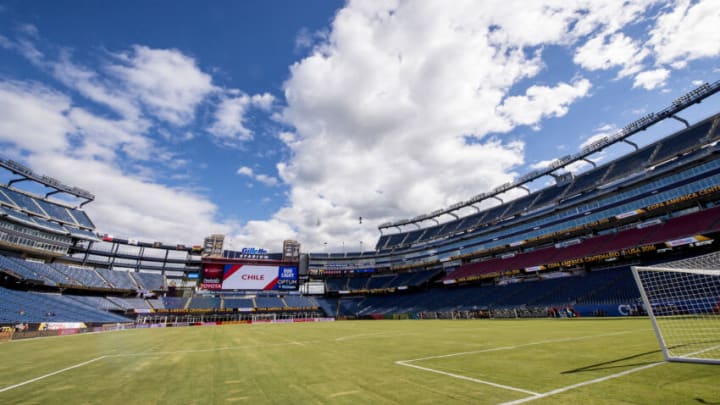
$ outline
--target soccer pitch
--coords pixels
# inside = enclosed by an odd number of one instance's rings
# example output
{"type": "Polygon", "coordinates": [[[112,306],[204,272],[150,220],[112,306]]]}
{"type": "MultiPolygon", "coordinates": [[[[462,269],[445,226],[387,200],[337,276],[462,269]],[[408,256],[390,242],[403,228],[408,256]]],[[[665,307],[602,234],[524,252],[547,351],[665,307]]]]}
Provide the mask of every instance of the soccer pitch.
{"type": "Polygon", "coordinates": [[[648,319],[591,319],[427,321],[341,321],[335,322],[144,329],[0,343],[0,404],[187,404],[274,403],[278,404],[369,403],[375,404],[524,403],[564,403],[703,404],[720,402],[720,366],[664,362],[648,319]]]}

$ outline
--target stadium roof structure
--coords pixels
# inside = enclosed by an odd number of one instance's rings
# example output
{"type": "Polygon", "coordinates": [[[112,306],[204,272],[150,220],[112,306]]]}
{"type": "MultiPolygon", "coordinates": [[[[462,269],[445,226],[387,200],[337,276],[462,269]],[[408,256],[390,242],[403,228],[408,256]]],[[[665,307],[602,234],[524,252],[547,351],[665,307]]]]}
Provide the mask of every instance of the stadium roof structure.
{"type": "Polygon", "coordinates": [[[630,123],[614,135],[606,136],[585,147],[579,152],[573,155],[567,155],[552,162],[548,167],[530,172],[512,182],[506,183],[488,192],[479,194],[466,201],[462,201],[445,208],[439,209],[427,214],[420,215],[412,218],[383,223],[377,226],[381,233],[384,229],[397,228],[401,230],[401,226],[419,223],[428,220],[438,220],[434,219],[444,215],[450,215],[458,219],[458,217],[454,212],[467,207],[473,207],[477,209],[474,204],[490,199],[497,199],[503,201],[497,196],[515,188],[521,188],[529,192],[529,190],[525,185],[549,174],[557,179],[561,177],[555,172],[579,161],[585,161],[595,166],[594,162],[590,161],[588,157],[614,144],[621,142],[628,143],[637,149],[637,145],[626,139],[668,118],[676,119],[689,127],[689,123],[675,114],[707,98],[720,91],[720,79],[711,84],[705,83],[674,100],[671,105],[656,113],[650,113],[630,123]]]}
{"type": "Polygon", "coordinates": [[[95,199],[95,195],[83,189],[76,187],[67,185],[52,177],[36,173],[31,169],[19,163],[12,160],[0,158],[0,167],[4,168],[16,175],[22,176],[12,180],[7,184],[10,186],[15,183],[28,180],[32,180],[45,186],[55,190],[45,194],[45,198],[51,195],[59,193],[65,193],[85,200],[78,207],[82,207],[95,199]]]}

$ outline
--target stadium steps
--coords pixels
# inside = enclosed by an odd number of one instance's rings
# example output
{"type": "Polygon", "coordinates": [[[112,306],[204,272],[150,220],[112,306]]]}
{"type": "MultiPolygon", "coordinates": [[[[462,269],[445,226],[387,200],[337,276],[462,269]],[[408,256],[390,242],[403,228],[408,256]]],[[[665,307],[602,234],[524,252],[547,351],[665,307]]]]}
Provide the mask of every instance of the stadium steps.
{"type": "Polygon", "coordinates": [[[194,296],[191,295],[186,302],[183,308],[184,310],[188,310],[192,301],[194,296]]]}
{"type": "Polygon", "coordinates": [[[79,286],[85,286],[85,284],[71,275],[64,271],[59,268],[53,267],[53,269],[67,278],[74,284],[78,285],[79,286]]]}
{"type": "Polygon", "coordinates": [[[58,284],[55,280],[53,280],[46,275],[41,273],[37,271],[31,266],[23,264],[25,261],[21,259],[10,259],[14,264],[19,267],[28,272],[37,276],[36,280],[42,281],[47,285],[54,286],[58,284]]]}
{"type": "Polygon", "coordinates": [[[129,278],[134,286],[136,290],[138,290],[143,289],[143,288],[134,277],[133,273],[128,273],[129,278]]]}
{"type": "Polygon", "coordinates": [[[106,284],[107,288],[113,288],[112,284],[104,277],[103,277],[101,273],[96,271],[95,273],[102,279],[105,284],[106,284]]]}

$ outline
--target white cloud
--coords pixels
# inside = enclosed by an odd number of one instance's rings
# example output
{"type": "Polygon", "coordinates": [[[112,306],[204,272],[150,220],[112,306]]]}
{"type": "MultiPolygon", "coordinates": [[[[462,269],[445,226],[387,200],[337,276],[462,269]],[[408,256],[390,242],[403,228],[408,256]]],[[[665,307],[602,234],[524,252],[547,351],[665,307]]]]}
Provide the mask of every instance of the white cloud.
{"type": "Polygon", "coordinates": [[[77,91],[85,97],[94,102],[102,104],[109,107],[123,117],[132,120],[140,120],[141,113],[136,101],[133,97],[126,93],[126,89],[120,87],[114,82],[102,77],[99,73],[86,67],[74,63],[71,59],[71,55],[66,51],[61,53],[60,58],[56,61],[47,62],[43,61],[40,65],[47,65],[55,77],[68,87],[77,91]]]}
{"type": "Polygon", "coordinates": [[[122,152],[138,160],[148,160],[152,157],[157,157],[159,150],[148,137],[141,135],[147,130],[145,121],[140,119],[132,120],[111,120],[93,114],[81,108],[73,108],[68,116],[77,129],[76,135],[81,135],[81,143],[73,149],[72,154],[89,158],[98,158],[109,161],[118,158],[118,152],[122,152]]]}
{"type": "Polygon", "coordinates": [[[199,103],[209,94],[215,90],[211,76],[203,72],[197,65],[194,59],[177,50],[171,49],[154,49],[140,45],[136,45],[131,52],[115,54],[116,58],[120,63],[110,65],[106,68],[123,81],[127,91],[143,103],[150,114],[178,127],[187,124],[194,119],[195,110],[199,103]]]}
{"type": "Polygon", "coordinates": [[[296,129],[295,133],[279,136],[291,150],[293,158],[278,167],[281,179],[291,186],[288,205],[273,217],[303,235],[306,243],[317,248],[330,239],[364,240],[369,247],[378,237],[374,227],[380,222],[418,215],[463,200],[514,178],[516,168],[523,163],[524,143],[487,134],[507,132],[519,125],[538,126],[544,118],[564,116],[572,103],[588,94],[591,84],[587,79],[569,77],[555,83],[531,86],[510,97],[511,87],[543,70],[542,50],[525,48],[542,44],[564,44],[578,36],[572,28],[583,13],[578,5],[547,7],[530,3],[506,4],[460,2],[449,8],[442,2],[417,2],[392,4],[352,2],[337,14],[327,41],[317,45],[314,52],[291,67],[291,76],[284,85],[288,107],[282,111],[282,118],[296,129]],[[366,218],[360,227],[357,217],[366,218]]]}
{"type": "Polygon", "coordinates": [[[274,186],[278,184],[278,179],[274,177],[263,174],[259,174],[254,178],[258,181],[266,185],[267,186],[274,186]]]}
{"type": "MultiPolygon", "coordinates": [[[[660,12],[648,18],[637,15],[639,21],[649,25],[649,35],[632,38],[620,31],[632,21],[621,17],[615,24],[608,24],[591,36],[582,46],[575,50],[574,62],[584,68],[590,70],[604,70],[619,67],[618,77],[634,76],[633,87],[640,87],[649,90],[664,86],[671,73],[670,68],[674,70],[684,69],[691,60],[720,56],[720,32],[717,28],[720,24],[720,9],[716,0],[702,0],[698,1],[681,0],[664,3],[653,1],[627,3],[634,11],[642,11],[655,3],[663,4],[660,12]]],[[[630,16],[634,13],[622,12],[623,16],[630,16]]]]}
{"type": "Polygon", "coordinates": [[[636,75],[635,80],[634,78],[633,88],[637,87],[641,87],[647,90],[652,90],[659,87],[663,87],[666,81],[670,74],[670,71],[667,69],[661,68],[658,69],[647,71],[642,72],[636,75]]]}
{"type": "Polygon", "coordinates": [[[71,100],[64,95],[37,83],[0,81],[0,141],[11,143],[27,151],[63,151],[68,145],[67,133],[74,129],[72,122],[67,118],[67,113],[71,106],[71,100]]]}
{"type": "MultiPolygon", "coordinates": [[[[22,153],[18,159],[40,173],[48,174],[66,183],[90,190],[98,197],[86,209],[100,231],[146,240],[188,243],[210,233],[229,233],[238,225],[216,221],[217,207],[208,198],[183,189],[157,183],[157,172],[161,165],[176,169],[188,163],[155,142],[148,132],[156,122],[153,117],[179,124],[193,118],[195,108],[212,89],[210,77],[201,72],[191,59],[174,50],[165,51],[136,46],[133,53],[122,55],[124,64],[105,67],[124,80],[108,77],[106,71],[74,63],[69,52],[62,52],[56,61],[38,50],[33,42],[23,39],[17,41],[3,40],[1,46],[16,51],[89,101],[80,107],[66,94],[37,83],[0,81],[0,140],[15,154],[22,153]],[[108,107],[117,115],[112,118],[97,114],[98,107],[108,107]],[[149,96],[153,93],[166,101],[149,96]]],[[[182,138],[193,137],[192,132],[186,130],[182,138]]]]}
{"type": "Polygon", "coordinates": [[[669,10],[659,16],[655,27],[651,30],[648,45],[652,48],[658,62],[662,64],[671,64],[678,63],[682,66],[689,61],[702,58],[718,56],[720,52],[720,9],[717,0],[702,0],[695,2],[687,0],[681,0],[668,7],[669,10]]]}
{"type": "Polygon", "coordinates": [[[28,160],[32,168],[42,173],[49,173],[65,182],[90,190],[96,195],[96,200],[85,209],[101,231],[148,241],[157,240],[169,243],[191,243],[211,233],[229,233],[232,228],[231,224],[220,224],[213,220],[218,208],[206,198],[187,191],[175,189],[141,178],[137,178],[122,171],[113,165],[94,160],[69,158],[58,155],[33,154],[28,160]]]}
{"type": "Polygon", "coordinates": [[[565,83],[561,83],[554,87],[542,86],[531,86],[523,96],[513,96],[506,98],[498,108],[498,112],[509,119],[515,125],[531,125],[540,121],[541,118],[550,117],[561,117],[567,113],[568,106],[578,98],[586,96],[591,86],[589,81],[585,79],[575,81],[572,85],[565,83]]]}
{"type": "Polygon", "coordinates": [[[214,115],[215,121],[208,129],[211,134],[220,139],[222,143],[231,146],[238,142],[242,142],[252,139],[253,133],[250,129],[246,127],[246,118],[249,108],[253,107],[267,111],[271,108],[274,98],[270,93],[264,93],[251,96],[244,94],[232,97],[223,97],[214,115]]]}
{"type": "MultiPolygon", "coordinates": [[[[278,116],[295,130],[277,135],[291,151],[291,159],[277,165],[281,180],[290,185],[289,203],[268,222],[253,224],[255,230],[272,222],[286,224],[312,247],[319,248],[327,240],[364,240],[366,248],[375,242],[377,235],[374,226],[383,221],[415,216],[457,202],[514,178],[516,168],[523,163],[524,143],[497,136],[523,124],[537,130],[545,118],[564,116],[575,101],[590,94],[591,82],[583,77],[564,77],[555,82],[513,88],[544,70],[543,45],[569,45],[589,36],[603,38],[598,45],[606,53],[596,60],[584,53],[588,67],[618,66],[626,76],[635,73],[648,52],[624,35],[616,34],[625,25],[636,22],[655,0],[627,2],[623,0],[600,2],[580,0],[552,4],[511,0],[491,2],[457,1],[450,8],[443,2],[350,3],[337,14],[325,39],[317,42],[309,55],[291,66],[291,74],[284,87],[287,106],[278,116]],[[357,224],[358,215],[365,218],[364,227],[357,224]]],[[[303,48],[309,45],[306,31],[300,38],[303,48]]],[[[247,237],[252,230],[246,227],[239,236],[247,237]]]]}
{"type": "Polygon", "coordinates": [[[641,62],[648,56],[648,51],[641,48],[640,44],[622,33],[615,33],[611,35],[600,34],[594,37],[589,40],[582,46],[576,49],[574,58],[574,62],[586,69],[591,70],[605,70],[615,67],[622,67],[619,76],[622,77],[636,73],[641,69],[641,62]]]}
{"type": "Polygon", "coordinates": [[[253,171],[251,168],[244,166],[242,167],[241,167],[237,170],[237,174],[243,175],[245,176],[252,177],[253,175],[253,171]]]}
{"type": "Polygon", "coordinates": [[[243,166],[238,169],[236,173],[243,176],[246,176],[270,187],[277,185],[279,183],[278,178],[264,174],[256,174],[252,168],[245,166],[243,166]]]}

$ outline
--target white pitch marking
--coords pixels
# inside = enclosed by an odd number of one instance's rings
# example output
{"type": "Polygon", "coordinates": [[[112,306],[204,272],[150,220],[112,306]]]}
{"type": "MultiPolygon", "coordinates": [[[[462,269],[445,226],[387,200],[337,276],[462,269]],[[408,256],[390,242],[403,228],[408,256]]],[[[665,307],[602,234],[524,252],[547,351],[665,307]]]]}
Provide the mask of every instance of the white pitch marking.
{"type": "Polygon", "coordinates": [[[354,390],[352,391],[347,391],[330,394],[328,397],[330,398],[334,398],[339,396],[343,396],[355,394],[361,392],[358,390],[354,390]]]}
{"type": "Polygon", "coordinates": [[[505,346],[472,351],[453,353],[442,355],[431,356],[408,360],[400,360],[403,362],[407,363],[428,360],[475,354],[514,349],[551,343],[556,343],[581,340],[587,339],[633,333],[626,331],[595,335],[548,340],[541,341],[524,344],[509,346],[505,346]]]}
{"type": "Polygon", "coordinates": [[[400,365],[414,368],[455,378],[460,379],[491,386],[498,388],[515,391],[535,396],[541,395],[541,394],[531,391],[519,388],[495,383],[470,377],[458,374],[451,373],[443,371],[411,364],[401,361],[396,361],[395,363],[400,365]]]}
{"type": "Polygon", "coordinates": [[[504,405],[518,404],[553,395],[576,388],[615,378],[656,366],[665,362],[659,362],[592,380],[571,385],[544,393],[539,393],[515,387],[499,384],[462,375],[420,366],[410,363],[420,361],[474,354],[513,349],[544,344],[581,340],[599,337],[612,336],[633,333],[626,331],[612,333],[541,341],[518,345],[492,348],[480,350],[425,357],[416,359],[395,361],[396,365],[397,364],[460,379],[514,391],[526,393],[532,396],[501,404],[504,405]]]}
{"type": "Polygon", "coordinates": [[[523,403],[565,392],[574,389],[620,377],[639,371],[651,368],[666,363],[664,362],[656,362],[614,374],[587,381],[582,382],[556,389],[548,392],[535,395],[535,396],[523,398],[518,400],[503,403],[500,405],[511,405],[523,403]]]}
{"type": "Polygon", "coordinates": [[[103,359],[108,357],[104,355],[72,366],[43,375],[29,380],[0,389],[0,393],[14,389],[46,378],[77,368],[81,367],[86,365],[103,359]]]}
{"type": "Polygon", "coordinates": [[[720,348],[720,345],[718,345],[709,348],[694,352],[683,355],[686,357],[692,358],[692,356],[693,356],[707,352],[716,350],[720,348]]]}

